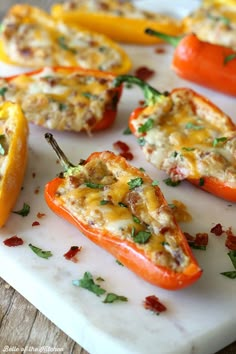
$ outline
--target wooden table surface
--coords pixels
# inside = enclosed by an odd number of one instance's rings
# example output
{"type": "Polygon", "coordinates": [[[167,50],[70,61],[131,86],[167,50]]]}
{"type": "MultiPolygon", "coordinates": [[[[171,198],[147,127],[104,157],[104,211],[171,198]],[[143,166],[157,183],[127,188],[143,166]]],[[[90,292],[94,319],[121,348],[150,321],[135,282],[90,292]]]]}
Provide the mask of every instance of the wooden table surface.
{"type": "MultiPolygon", "coordinates": [[[[81,354],[88,354],[88,352],[70,338],[42,314],[37,309],[1,278],[0,279],[0,353],[20,353],[24,354],[38,352],[41,348],[41,352],[46,353],[81,354]]],[[[236,354],[236,342],[235,342],[216,354],[236,354]]]]}

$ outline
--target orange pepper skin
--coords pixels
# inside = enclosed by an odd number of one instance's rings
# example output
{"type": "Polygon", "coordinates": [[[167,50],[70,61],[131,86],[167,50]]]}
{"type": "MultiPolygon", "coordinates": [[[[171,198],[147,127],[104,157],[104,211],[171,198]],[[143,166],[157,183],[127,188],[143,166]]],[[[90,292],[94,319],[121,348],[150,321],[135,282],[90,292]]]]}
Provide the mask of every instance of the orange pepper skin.
{"type": "Polygon", "coordinates": [[[172,67],[176,74],[184,79],[194,82],[198,84],[226,94],[236,96],[236,58],[225,62],[227,57],[236,54],[232,49],[219,45],[209,43],[199,40],[195,34],[189,34],[180,41],[175,50],[172,61],[172,67]]]}
{"type": "Polygon", "coordinates": [[[77,24],[89,29],[89,30],[99,32],[109,37],[115,41],[130,44],[149,45],[158,43],[163,41],[157,38],[146,36],[144,32],[145,28],[149,27],[154,29],[157,31],[162,31],[171,35],[182,33],[182,24],[176,20],[171,19],[168,21],[159,22],[152,20],[137,18],[130,18],[120,17],[108,14],[82,11],[78,10],[68,11],[63,11],[63,6],[59,4],[54,4],[51,9],[52,16],[56,19],[60,19],[69,24],[77,24]]]}
{"type": "MultiPolygon", "coordinates": [[[[181,247],[190,260],[189,264],[186,266],[182,272],[177,272],[166,267],[162,266],[156,264],[146,257],[144,251],[138,247],[134,242],[119,238],[106,230],[100,230],[82,222],[72,215],[68,209],[62,204],[56,201],[57,191],[62,182],[61,178],[57,177],[46,184],[45,189],[45,199],[50,209],[56,214],[77,227],[86,237],[99,246],[106,250],[111,254],[125,266],[139,276],[148,282],[156,286],[169,290],[177,290],[189,286],[199,279],[202,272],[191,250],[185,237],[175,221],[175,229],[177,230],[178,238],[181,247]]],[[[110,152],[106,152],[106,158],[114,159],[120,164],[122,169],[135,169],[136,177],[143,177],[143,172],[129,165],[125,159],[110,152]]],[[[159,188],[155,186],[156,195],[162,205],[168,205],[159,188]]],[[[85,164],[93,159],[101,158],[102,153],[96,151],[86,160],[85,164]]],[[[144,176],[147,180],[147,175],[144,176]]],[[[150,178],[150,183],[153,181],[150,178]]]]}
{"type": "MultiPolygon", "coordinates": [[[[113,92],[115,89],[116,95],[115,100],[113,104],[108,108],[104,112],[102,119],[96,122],[96,124],[91,127],[91,131],[98,131],[106,129],[110,127],[114,122],[116,118],[117,112],[117,106],[119,102],[120,98],[122,94],[122,86],[113,88],[113,92]]],[[[84,69],[79,67],[64,67],[59,66],[50,68],[55,72],[67,75],[73,73],[77,73],[81,75],[87,76],[91,76],[100,79],[109,79],[111,80],[115,78],[114,74],[97,70],[88,69],[84,69]]],[[[21,74],[11,76],[4,79],[10,83],[14,79],[21,76],[32,76],[38,74],[44,70],[44,68],[39,69],[21,74]]]]}
{"type": "Polygon", "coordinates": [[[0,181],[0,227],[4,226],[8,219],[10,213],[14,207],[21,189],[24,178],[27,163],[28,151],[28,124],[26,118],[25,118],[19,105],[10,102],[6,102],[0,106],[0,120],[5,120],[6,130],[1,134],[5,135],[9,145],[7,153],[3,158],[7,160],[4,163],[5,166],[3,175],[0,181]]]}

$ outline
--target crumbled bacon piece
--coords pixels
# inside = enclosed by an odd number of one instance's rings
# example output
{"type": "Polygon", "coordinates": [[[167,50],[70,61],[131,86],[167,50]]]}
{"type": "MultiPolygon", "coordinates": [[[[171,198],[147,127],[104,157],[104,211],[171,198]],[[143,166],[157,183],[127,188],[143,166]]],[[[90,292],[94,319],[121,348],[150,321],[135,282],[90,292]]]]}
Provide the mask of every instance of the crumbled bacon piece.
{"type": "Polygon", "coordinates": [[[161,47],[157,47],[155,50],[155,53],[160,54],[161,54],[165,53],[165,49],[161,47]]]}
{"type": "Polygon", "coordinates": [[[37,218],[41,219],[42,218],[46,215],[46,214],[38,212],[37,214],[37,218]]]}
{"type": "Polygon", "coordinates": [[[24,242],[21,238],[16,235],[13,236],[9,238],[4,240],[3,242],[6,246],[11,247],[13,247],[18,246],[23,244],[24,242]]]}
{"type": "Polygon", "coordinates": [[[33,228],[35,226],[39,226],[41,224],[37,221],[34,221],[32,224],[33,228]]]}
{"type": "Polygon", "coordinates": [[[208,234],[206,233],[197,233],[195,239],[194,243],[196,247],[197,246],[207,246],[208,242],[208,234]]]}
{"type": "Polygon", "coordinates": [[[227,236],[225,243],[225,245],[228,249],[233,250],[235,250],[236,252],[236,237],[232,232],[232,228],[230,227],[229,229],[225,231],[227,236]]]}
{"type": "Polygon", "coordinates": [[[224,231],[221,224],[219,223],[215,225],[210,231],[217,236],[221,236],[224,232],[224,231]]]}
{"type": "Polygon", "coordinates": [[[149,295],[151,296],[147,296],[144,301],[144,308],[152,311],[158,314],[161,312],[166,311],[167,309],[165,305],[163,305],[155,295],[149,295]]]}
{"type": "Polygon", "coordinates": [[[144,80],[144,81],[149,79],[154,76],[155,72],[154,70],[147,68],[149,67],[142,66],[144,67],[141,67],[137,69],[136,70],[134,74],[137,77],[142,80],[144,80]]]}
{"type": "Polygon", "coordinates": [[[184,234],[190,246],[194,248],[205,249],[208,243],[208,234],[206,233],[197,233],[195,236],[195,237],[186,232],[184,232],[184,234]]]}
{"type": "Polygon", "coordinates": [[[120,152],[119,155],[123,157],[127,160],[131,161],[133,159],[133,155],[130,151],[130,149],[128,145],[124,142],[120,141],[115,141],[117,142],[113,143],[113,147],[120,152]]]}
{"type": "Polygon", "coordinates": [[[115,141],[117,142],[113,143],[113,147],[117,150],[119,150],[121,152],[127,152],[129,151],[129,147],[125,142],[119,141],[115,141]]]}
{"type": "Polygon", "coordinates": [[[76,256],[78,252],[80,252],[82,247],[75,246],[71,246],[70,250],[64,254],[64,256],[67,260],[71,260],[76,256]]]}
{"type": "Polygon", "coordinates": [[[132,153],[130,152],[125,152],[118,154],[123,157],[127,160],[129,161],[133,160],[134,157],[132,153]]]}

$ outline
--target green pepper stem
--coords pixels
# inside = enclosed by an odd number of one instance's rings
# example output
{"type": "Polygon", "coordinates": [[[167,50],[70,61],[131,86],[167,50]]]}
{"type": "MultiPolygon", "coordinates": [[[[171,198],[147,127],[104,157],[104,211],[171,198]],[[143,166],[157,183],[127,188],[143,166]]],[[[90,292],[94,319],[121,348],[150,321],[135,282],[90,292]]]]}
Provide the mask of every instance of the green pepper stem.
{"type": "Polygon", "coordinates": [[[45,136],[45,138],[47,141],[52,147],[56,153],[62,166],[63,166],[65,170],[67,170],[72,167],[75,167],[68,159],[64,153],[59,146],[51,133],[46,133],[45,136]]]}
{"type": "Polygon", "coordinates": [[[130,75],[120,75],[115,78],[113,82],[115,87],[119,86],[124,82],[130,83],[131,84],[135,84],[140,87],[143,91],[146,105],[154,105],[159,99],[165,95],[165,92],[164,94],[160,92],[142,80],[137,77],[130,75]]]}
{"type": "Polygon", "coordinates": [[[154,30],[149,28],[148,27],[145,31],[146,34],[153,36],[155,36],[161,39],[175,47],[177,47],[179,43],[183,37],[184,36],[173,36],[160,32],[154,30]]]}

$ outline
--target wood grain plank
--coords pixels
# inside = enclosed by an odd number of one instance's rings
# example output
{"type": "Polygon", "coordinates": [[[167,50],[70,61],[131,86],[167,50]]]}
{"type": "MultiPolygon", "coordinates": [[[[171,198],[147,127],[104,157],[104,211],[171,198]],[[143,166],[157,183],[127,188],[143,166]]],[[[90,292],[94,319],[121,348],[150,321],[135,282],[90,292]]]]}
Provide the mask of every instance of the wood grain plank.
{"type": "Polygon", "coordinates": [[[22,296],[5,282],[4,280],[0,278],[0,353],[4,353],[4,348],[11,347],[19,348],[19,350],[14,350],[14,353],[27,353],[34,352],[33,349],[45,347],[45,350],[52,348],[62,349],[61,351],[57,351],[57,353],[74,354],[90,354],[76,343],[49,320],[22,296]],[[21,350],[21,348],[25,348],[27,350],[21,350]],[[30,352],[30,346],[32,349],[30,352]]]}

